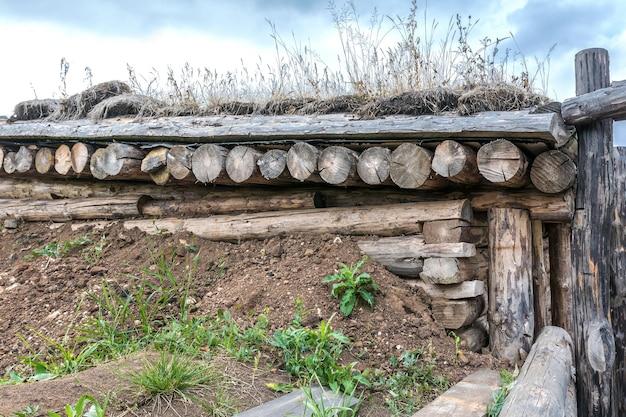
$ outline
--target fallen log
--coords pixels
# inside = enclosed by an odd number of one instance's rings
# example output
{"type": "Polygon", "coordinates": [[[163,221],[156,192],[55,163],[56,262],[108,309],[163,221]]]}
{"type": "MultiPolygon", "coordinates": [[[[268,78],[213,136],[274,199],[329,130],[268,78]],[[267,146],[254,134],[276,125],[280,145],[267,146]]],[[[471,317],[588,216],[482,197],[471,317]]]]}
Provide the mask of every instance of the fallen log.
{"type": "Polygon", "coordinates": [[[355,176],[358,155],[354,150],[339,146],[329,146],[322,150],[318,158],[317,167],[320,176],[327,184],[340,185],[351,179],[355,176]]]}
{"type": "Polygon", "coordinates": [[[485,291],[485,285],[483,281],[473,280],[475,281],[466,281],[458,284],[440,285],[428,283],[421,280],[410,280],[406,282],[413,287],[419,288],[425,292],[430,297],[434,299],[438,298],[451,300],[477,297],[483,295],[485,291]]]}
{"type": "Polygon", "coordinates": [[[361,180],[365,183],[371,185],[390,184],[391,151],[387,148],[379,147],[370,147],[365,150],[359,155],[357,165],[357,172],[361,180]]]}
{"type": "MultiPolygon", "coordinates": [[[[261,239],[293,233],[313,233],[317,234],[332,233],[354,235],[370,234],[381,235],[414,234],[421,232],[421,222],[438,217],[459,216],[467,212],[468,201],[451,201],[438,203],[402,204],[371,207],[318,209],[308,210],[289,210],[237,215],[233,216],[225,215],[194,219],[174,219],[127,221],[124,226],[130,229],[136,227],[148,233],[155,234],[164,231],[174,232],[185,231],[210,240],[223,241],[238,241],[248,239],[261,239]]],[[[463,243],[458,245],[467,245],[473,248],[472,245],[463,243]]]]}
{"type": "Polygon", "coordinates": [[[182,180],[188,177],[192,170],[192,161],[193,151],[185,145],[175,145],[170,148],[167,157],[167,168],[173,178],[177,180],[182,180]]]}
{"type": "Polygon", "coordinates": [[[431,307],[434,320],[446,329],[450,329],[455,330],[471,324],[480,314],[483,308],[483,297],[472,298],[459,300],[433,299],[431,307]]]}
{"type": "Polygon", "coordinates": [[[0,200],[0,219],[11,218],[16,218],[26,221],[50,221],[61,222],[73,220],[112,219],[135,217],[140,215],[138,205],[139,197],[118,197],[113,198],[64,199],[58,200],[0,200]]]}
{"type": "Polygon", "coordinates": [[[202,183],[212,183],[226,176],[225,167],[225,162],[228,151],[225,147],[212,144],[207,144],[199,146],[194,152],[191,161],[192,165],[192,171],[196,179],[202,183]]]}
{"type": "Polygon", "coordinates": [[[15,156],[15,160],[16,164],[15,171],[20,174],[28,173],[34,170],[34,160],[35,152],[36,148],[34,146],[31,150],[31,146],[20,146],[15,156]]]}
{"type": "Polygon", "coordinates": [[[80,174],[84,173],[89,166],[90,159],[95,149],[90,145],[84,143],[78,142],[73,145],[70,150],[71,156],[71,165],[72,169],[76,174],[80,174]]]}
{"type": "Polygon", "coordinates": [[[319,150],[314,146],[304,142],[298,142],[290,148],[287,154],[287,167],[292,177],[300,181],[304,181],[317,172],[317,163],[319,155],[319,150]]]}
{"type": "Polygon", "coordinates": [[[481,251],[477,251],[475,256],[463,258],[449,257],[429,257],[424,260],[424,264],[420,276],[425,282],[433,284],[452,284],[459,283],[470,280],[475,280],[488,281],[489,264],[488,257],[481,251]]]}
{"type": "Polygon", "coordinates": [[[567,190],[575,184],[577,168],[574,162],[563,152],[556,150],[551,150],[538,155],[533,162],[530,172],[530,177],[533,184],[538,190],[547,193],[558,193],[567,190]]]}
{"type": "Polygon", "coordinates": [[[490,238],[489,251],[489,312],[491,349],[494,356],[514,364],[521,364],[529,351],[532,344],[534,332],[534,322],[532,280],[532,239],[530,219],[527,210],[494,208],[489,210],[489,234],[490,238]]]}
{"type": "Polygon", "coordinates": [[[230,150],[225,160],[225,169],[230,179],[236,183],[242,183],[255,177],[257,180],[261,178],[259,167],[257,163],[262,154],[262,153],[248,146],[236,146],[230,150]]]}
{"type": "Polygon", "coordinates": [[[61,175],[67,175],[72,167],[71,150],[69,146],[65,144],[62,144],[56,149],[55,154],[55,166],[54,164],[55,171],[61,175]]]}
{"type": "Polygon", "coordinates": [[[264,153],[257,162],[262,177],[268,180],[272,180],[285,177],[289,175],[287,169],[287,151],[280,149],[271,149],[264,153]]]}
{"type": "Polygon", "coordinates": [[[50,148],[45,147],[38,149],[35,155],[35,160],[34,162],[36,171],[40,174],[47,174],[53,169],[54,165],[54,152],[50,148]]]}
{"type": "Polygon", "coordinates": [[[558,327],[548,326],[540,333],[527,358],[513,386],[505,400],[504,405],[500,413],[500,417],[560,417],[566,415],[568,396],[568,389],[574,378],[572,373],[573,361],[573,341],[566,331],[558,327]]]}
{"type": "Polygon", "coordinates": [[[152,200],[141,203],[140,210],[142,215],[158,217],[196,217],[215,214],[226,214],[275,210],[310,209],[315,208],[315,192],[295,192],[293,193],[266,193],[253,195],[243,194],[231,194],[217,193],[215,199],[210,192],[205,198],[185,200],[152,200]]]}
{"type": "Polygon", "coordinates": [[[528,160],[522,151],[514,144],[508,140],[500,139],[495,141],[487,143],[480,148],[477,155],[477,163],[480,174],[487,180],[492,183],[503,186],[518,188],[527,185],[529,180],[528,175],[528,160]]]}
{"type": "Polygon", "coordinates": [[[447,140],[437,145],[432,162],[432,169],[439,175],[453,182],[461,184],[478,184],[481,180],[481,176],[478,170],[476,151],[467,146],[452,140],[447,140]]]}

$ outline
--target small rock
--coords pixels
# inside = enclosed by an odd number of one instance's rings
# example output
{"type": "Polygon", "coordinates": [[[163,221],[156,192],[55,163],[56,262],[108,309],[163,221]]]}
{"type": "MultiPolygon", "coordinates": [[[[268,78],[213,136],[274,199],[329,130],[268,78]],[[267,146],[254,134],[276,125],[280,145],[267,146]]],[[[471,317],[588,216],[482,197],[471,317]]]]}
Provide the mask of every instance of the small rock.
{"type": "Polygon", "coordinates": [[[108,268],[100,266],[95,266],[90,269],[91,276],[92,275],[102,275],[108,271],[108,268]]]}
{"type": "Polygon", "coordinates": [[[277,242],[277,243],[271,246],[267,249],[267,253],[271,256],[276,257],[281,257],[284,251],[282,246],[280,242],[277,242]]]}
{"type": "Polygon", "coordinates": [[[314,250],[309,248],[310,249],[306,249],[304,253],[304,256],[312,256],[315,252],[314,250]]]}
{"type": "Polygon", "coordinates": [[[3,225],[5,229],[17,229],[19,224],[18,220],[14,218],[8,218],[4,220],[3,225]]]}

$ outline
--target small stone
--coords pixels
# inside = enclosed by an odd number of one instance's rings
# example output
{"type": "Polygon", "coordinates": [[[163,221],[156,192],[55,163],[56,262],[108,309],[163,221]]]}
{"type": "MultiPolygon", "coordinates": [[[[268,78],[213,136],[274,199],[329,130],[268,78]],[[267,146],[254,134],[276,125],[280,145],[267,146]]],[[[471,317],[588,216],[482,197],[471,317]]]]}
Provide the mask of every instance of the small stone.
{"type": "Polygon", "coordinates": [[[19,223],[17,219],[13,218],[8,218],[4,220],[3,225],[5,229],[17,229],[19,223]]]}
{"type": "Polygon", "coordinates": [[[314,250],[309,248],[310,249],[306,249],[304,253],[305,256],[312,256],[315,252],[314,250]]]}
{"type": "Polygon", "coordinates": [[[284,251],[282,246],[280,242],[279,242],[267,248],[267,252],[270,256],[277,257],[275,258],[281,257],[284,251]]]}

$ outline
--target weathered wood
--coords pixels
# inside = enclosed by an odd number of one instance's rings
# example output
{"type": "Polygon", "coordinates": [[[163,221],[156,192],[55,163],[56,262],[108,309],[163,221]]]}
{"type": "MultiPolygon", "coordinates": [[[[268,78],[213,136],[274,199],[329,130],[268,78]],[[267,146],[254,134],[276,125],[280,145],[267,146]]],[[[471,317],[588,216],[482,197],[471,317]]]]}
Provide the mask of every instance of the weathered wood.
{"type": "Polygon", "coordinates": [[[261,176],[257,162],[262,155],[262,153],[248,146],[236,146],[230,150],[225,161],[225,169],[230,179],[237,183],[241,183],[255,177],[260,178],[261,176]]]}
{"type": "Polygon", "coordinates": [[[195,217],[216,214],[220,214],[267,211],[272,210],[305,209],[315,208],[315,192],[295,192],[293,193],[266,193],[253,195],[241,194],[240,195],[217,193],[215,199],[210,192],[205,198],[198,199],[176,200],[150,200],[141,204],[141,214],[158,217],[195,217]]]}
{"type": "Polygon", "coordinates": [[[453,182],[463,184],[478,184],[481,180],[481,176],[478,170],[476,152],[469,147],[458,142],[450,140],[446,140],[437,146],[432,162],[432,169],[439,175],[453,182]]]}
{"type": "Polygon", "coordinates": [[[471,374],[453,386],[441,395],[418,411],[418,412],[411,417],[484,417],[485,412],[500,384],[500,377],[497,371],[486,369],[481,369],[471,374]]]}
{"type": "MultiPolygon", "coordinates": [[[[572,247],[575,276],[573,291],[575,311],[575,342],[577,377],[577,393],[578,413],[580,417],[611,417],[611,390],[615,348],[612,328],[608,320],[609,308],[609,283],[611,271],[610,259],[613,252],[610,239],[612,227],[613,200],[614,192],[612,181],[613,169],[613,157],[612,120],[606,120],[578,127],[579,159],[575,214],[572,233],[572,247]]],[[[608,86],[610,81],[608,52],[603,49],[587,49],[576,54],[576,94],[581,95],[608,86]]]]}
{"type": "Polygon", "coordinates": [[[432,174],[431,161],[433,156],[433,152],[427,149],[412,143],[406,143],[397,147],[391,154],[391,163],[390,176],[393,182],[401,188],[410,189],[415,189],[428,187],[427,181],[436,181],[432,174]]]}
{"type": "Polygon", "coordinates": [[[358,155],[355,151],[341,146],[329,146],[322,150],[318,158],[317,169],[322,180],[329,184],[338,185],[343,184],[356,175],[356,170],[358,155]]]}
{"type": "Polygon", "coordinates": [[[573,322],[573,301],[572,297],[573,277],[571,243],[571,225],[564,223],[546,225],[548,232],[549,248],[551,311],[552,324],[565,329],[572,337],[574,333],[573,322]]]}
{"type": "Polygon", "coordinates": [[[488,257],[481,251],[477,251],[475,256],[464,258],[446,257],[448,258],[438,257],[430,257],[425,259],[420,277],[426,282],[434,284],[453,284],[471,280],[479,280],[486,281],[488,277],[489,267],[488,257]]]}
{"type": "Polygon", "coordinates": [[[287,151],[280,149],[271,149],[262,155],[257,162],[261,175],[268,180],[274,180],[283,177],[288,174],[287,167],[287,151]]]}
{"type": "Polygon", "coordinates": [[[559,193],[568,189],[574,185],[576,178],[577,169],[575,163],[564,153],[558,150],[551,150],[538,155],[533,162],[530,172],[530,177],[534,186],[541,191],[547,193],[559,193]]]}
{"type": "Polygon", "coordinates": [[[480,314],[483,308],[483,299],[481,296],[473,298],[458,300],[434,299],[431,306],[434,320],[446,329],[450,329],[455,330],[471,324],[480,314]]]}
{"type": "MultiPolygon", "coordinates": [[[[148,233],[158,233],[162,230],[171,232],[186,231],[210,240],[238,241],[248,239],[261,239],[293,233],[313,233],[318,234],[331,233],[355,235],[383,235],[414,234],[421,231],[421,221],[439,216],[461,215],[467,203],[466,201],[446,202],[448,209],[442,210],[442,203],[416,203],[369,207],[316,209],[308,210],[291,210],[244,214],[233,216],[224,215],[194,219],[168,219],[148,221],[133,221],[125,222],[125,227],[130,228],[137,227],[148,233]]],[[[473,245],[464,243],[456,245],[468,246],[473,249],[473,245]]],[[[470,249],[464,249],[468,254],[470,249]]]]}
{"type": "Polygon", "coordinates": [[[566,331],[558,327],[548,326],[540,333],[527,358],[514,384],[505,401],[499,417],[562,417],[570,414],[565,414],[568,398],[568,388],[574,377],[571,370],[573,365],[573,346],[572,339],[566,331]]]}
{"type": "Polygon", "coordinates": [[[105,219],[112,219],[134,217],[139,216],[138,197],[116,197],[114,198],[64,199],[58,200],[0,200],[0,219],[9,218],[17,218],[27,221],[53,221],[60,222],[74,220],[105,219]]]}
{"type": "Polygon", "coordinates": [[[304,142],[298,142],[289,149],[287,156],[287,167],[292,177],[300,181],[306,180],[312,175],[317,172],[317,162],[319,154],[319,150],[314,146],[304,142]]]}
{"type": "Polygon", "coordinates": [[[545,222],[568,222],[572,220],[574,209],[574,197],[571,191],[559,194],[545,194],[533,189],[510,189],[499,191],[491,189],[478,189],[467,192],[463,191],[435,191],[421,192],[396,190],[374,190],[362,189],[346,191],[342,189],[333,190],[328,188],[320,191],[328,206],[344,207],[396,203],[431,201],[439,201],[448,199],[469,198],[475,211],[485,212],[490,208],[496,207],[525,209],[529,211],[532,219],[541,220],[545,222]],[[381,196],[384,191],[384,198],[381,196]]]}
{"type": "Polygon", "coordinates": [[[476,327],[465,327],[454,332],[461,340],[460,348],[468,351],[480,353],[484,347],[488,346],[488,337],[486,332],[480,328],[476,327]]]}
{"type": "Polygon", "coordinates": [[[38,149],[35,155],[35,159],[34,163],[36,171],[40,174],[44,174],[48,173],[53,169],[54,165],[54,153],[51,149],[46,147],[41,147],[43,148],[38,149]]]}
{"type": "Polygon", "coordinates": [[[495,208],[489,210],[489,234],[490,238],[489,253],[489,312],[491,349],[494,356],[518,365],[522,363],[532,344],[534,332],[534,323],[532,277],[532,243],[531,224],[528,212],[524,210],[514,209],[495,208]]]}
{"type": "Polygon", "coordinates": [[[171,177],[169,170],[167,166],[165,166],[149,174],[150,177],[155,184],[160,185],[164,185],[168,183],[171,177]]]}
{"type": "Polygon", "coordinates": [[[169,152],[169,149],[165,147],[159,147],[153,149],[149,151],[143,159],[141,163],[141,170],[142,172],[151,174],[163,169],[163,168],[167,166],[167,156],[169,152]]]}
{"type": "Polygon", "coordinates": [[[616,203],[614,214],[612,235],[613,249],[613,269],[611,277],[611,321],[615,338],[615,358],[613,390],[612,396],[614,416],[626,415],[626,375],[626,147],[615,147],[614,151],[615,171],[615,199],[616,203]]]}
{"type": "Polygon", "coordinates": [[[500,139],[495,141],[487,143],[480,148],[477,154],[477,161],[480,174],[487,180],[492,183],[503,186],[517,188],[525,186],[529,182],[528,173],[528,160],[520,148],[510,141],[504,139],[500,139]]]}
{"type": "Polygon", "coordinates": [[[188,177],[192,170],[192,161],[193,151],[185,145],[175,145],[170,148],[167,157],[167,168],[173,178],[178,180],[182,180],[188,177]]]}
{"type": "Polygon", "coordinates": [[[577,166],[578,162],[578,139],[574,136],[568,140],[565,144],[557,149],[562,152],[568,156],[577,166]]]}
{"type": "Polygon", "coordinates": [[[455,299],[462,299],[482,296],[485,291],[485,285],[483,281],[473,280],[475,281],[466,281],[458,284],[440,285],[428,283],[421,280],[410,280],[406,282],[411,286],[422,289],[430,298],[455,299]]]}
{"type": "Polygon", "coordinates": [[[107,177],[134,178],[142,176],[141,165],[145,152],[137,147],[120,143],[110,143],[104,150],[104,156],[102,168],[107,177]]]}
{"type": "Polygon", "coordinates": [[[6,153],[6,151],[4,147],[2,146],[0,146],[0,169],[4,168],[3,167],[4,158],[6,153]]]}
{"type": "Polygon", "coordinates": [[[7,151],[4,156],[3,165],[4,171],[8,174],[12,174],[16,172],[17,163],[16,158],[16,152],[12,151],[7,151]]]}
{"type": "Polygon", "coordinates": [[[367,184],[372,185],[379,185],[389,183],[391,160],[391,152],[388,148],[380,147],[370,147],[363,151],[359,156],[357,164],[357,171],[361,180],[367,184]]]}
{"type": "Polygon", "coordinates": [[[193,174],[198,181],[204,183],[211,183],[216,181],[217,179],[222,178],[226,175],[225,170],[225,162],[228,151],[225,147],[212,144],[200,145],[194,152],[191,161],[193,174]]]}
{"type": "Polygon", "coordinates": [[[97,122],[89,120],[74,120],[51,123],[17,122],[0,126],[0,137],[15,140],[22,138],[30,140],[65,140],[72,139],[98,141],[108,141],[199,142],[207,143],[289,141],[306,139],[348,143],[380,141],[427,140],[438,141],[442,138],[473,138],[488,139],[506,137],[512,140],[537,140],[556,145],[566,142],[571,133],[564,124],[560,115],[554,113],[532,114],[528,111],[486,112],[468,116],[447,115],[433,116],[391,116],[372,120],[356,119],[350,114],[319,115],[314,117],[297,115],[273,116],[249,116],[167,117],[147,119],[138,124],[134,118],[101,120],[97,122]]]}
{"type": "Polygon", "coordinates": [[[626,85],[622,84],[613,86],[610,86],[581,94],[576,97],[565,100],[562,104],[561,112],[563,118],[566,123],[579,125],[599,121],[604,119],[623,120],[626,118],[626,85]]]}
{"type": "Polygon", "coordinates": [[[36,151],[36,147],[26,146],[20,146],[15,156],[16,166],[16,173],[22,174],[30,172],[34,170],[34,159],[36,151]]]}
{"type": "Polygon", "coordinates": [[[72,170],[77,174],[81,174],[85,172],[86,168],[88,168],[90,159],[95,149],[90,145],[84,143],[78,142],[73,145],[70,150],[71,154],[71,162],[72,170]]]}
{"type": "Polygon", "coordinates": [[[478,230],[472,230],[470,223],[462,220],[440,220],[442,221],[426,222],[423,226],[423,233],[426,243],[447,243],[460,242],[477,243],[477,240],[482,240],[479,232],[483,231],[486,236],[486,228],[475,228],[478,230]]]}
{"type": "Polygon", "coordinates": [[[532,236],[532,267],[533,289],[535,328],[534,326],[536,336],[544,327],[551,325],[551,319],[550,312],[551,306],[549,262],[545,257],[543,233],[543,226],[542,221],[534,220],[531,222],[532,236]]]}
{"type": "Polygon", "coordinates": [[[62,144],[56,149],[55,154],[55,171],[62,175],[67,175],[70,171],[72,169],[71,150],[69,146],[65,144],[62,144]]]}
{"type": "MultiPolygon", "coordinates": [[[[233,417],[291,417],[295,416],[302,417],[309,417],[313,416],[313,404],[309,404],[307,398],[302,390],[298,389],[288,394],[282,396],[251,409],[234,415],[233,417]]],[[[323,404],[324,409],[329,410],[338,410],[342,407],[351,407],[357,405],[358,399],[348,395],[333,393],[330,389],[325,389],[319,386],[312,386],[310,394],[316,405],[323,404]]]]}

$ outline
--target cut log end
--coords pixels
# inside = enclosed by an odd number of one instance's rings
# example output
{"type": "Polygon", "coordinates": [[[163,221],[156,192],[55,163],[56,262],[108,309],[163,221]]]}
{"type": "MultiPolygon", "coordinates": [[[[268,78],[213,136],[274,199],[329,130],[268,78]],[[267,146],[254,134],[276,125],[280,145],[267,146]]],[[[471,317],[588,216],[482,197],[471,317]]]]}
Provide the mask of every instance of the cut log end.
{"type": "Polygon", "coordinates": [[[287,151],[279,149],[271,149],[262,155],[257,162],[261,174],[265,179],[270,180],[279,178],[286,172],[287,166],[287,151]]]}
{"type": "Polygon", "coordinates": [[[42,148],[37,151],[35,158],[35,167],[36,171],[40,174],[46,174],[50,172],[54,166],[54,155],[53,151],[49,148],[42,148]]]}
{"type": "Polygon", "coordinates": [[[151,149],[143,159],[141,163],[141,168],[140,168],[142,172],[151,174],[162,170],[167,164],[167,156],[170,149],[163,147],[151,149]]]}
{"type": "Polygon", "coordinates": [[[478,170],[476,152],[467,146],[451,140],[446,140],[437,146],[432,161],[432,169],[439,175],[456,183],[465,184],[478,184],[481,180],[481,176],[478,170]]]}
{"type": "Polygon", "coordinates": [[[490,182],[499,185],[509,187],[522,187],[528,183],[528,160],[522,151],[514,144],[507,140],[501,139],[483,145],[478,152],[477,157],[478,168],[481,175],[490,182]]]}
{"type": "Polygon", "coordinates": [[[197,148],[194,152],[192,158],[192,170],[194,175],[197,180],[203,183],[211,183],[225,174],[225,162],[228,151],[226,148],[218,145],[210,144],[205,144],[197,148]]]}
{"type": "Polygon", "coordinates": [[[574,185],[576,178],[577,168],[574,162],[564,153],[558,150],[552,150],[543,153],[536,157],[531,167],[530,176],[532,182],[535,187],[541,191],[547,193],[558,193],[566,190],[574,185]]]}
{"type": "Polygon", "coordinates": [[[167,166],[170,173],[173,178],[178,180],[182,180],[188,177],[192,169],[192,161],[193,151],[186,146],[180,145],[175,145],[168,150],[167,157],[167,166]]]}
{"type": "Polygon", "coordinates": [[[406,143],[397,147],[391,154],[391,163],[390,176],[393,182],[401,188],[410,189],[416,189],[422,187],[431,176],[431,161],[433,156],[433,152],[412,143],[406,143]]]}
{"type": "Polygon", "coordinates": [[[54,167],[56,172],[62,175],[67,175],[72,168],[71,150],[68,145],[62,144],[56,149],[55,154],[55,163],[54,167]]]}
{"type": "Polygon", "coordinates": [[[357,156],[356,152],[344,147],[338,146],[329,146],[320,153],[317,167],[321,178],[327,183],[335,185],[339,185],[345,182],[354,176],[356,172],[357,156]]]}
{"type": "Polygon", "coordinates": [[[71,149],[71,163],[72,169],[75,173],[79,174],[83,173],[88,166],[89,166],[89,162],[94,150],[92,146],[82,143],[75,143],[71,149]]]}
{"type": "Polygon", "coordinates": [[[390,175],[391,157],[391,152],[389,149],[380,147],[371,147],[362,152],[358,158],[357,167],[358,174],[362,181],[370,185],[379,185],[388,181],[390,175]]]}
{"type": "Polygon", "coordinates": [[[319,150],[314,146],[304,142],[298,142],[289,149],[287,156],[287,167],[292,177],[298,180],[302,181],[306,180],[317,171],[317,162],[319,154],[319,150]]]}
{"type": "Polygon", "coordinates": [[[258,151],[248,146],[235,146],[228,154],[225,161],[225,169],[230,179],[237,183],[242,183],[251,178],[259,170],[257,163],[262,154],[258,151]]]}
{"type": "Polygon", "coordinates": [[[15,156],[16,166],[16,172],[23,174],[31,171],[34,167],[34,159],[35,152],[27,146],[21,146],[15,156]]]}

